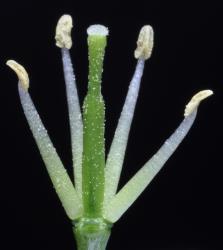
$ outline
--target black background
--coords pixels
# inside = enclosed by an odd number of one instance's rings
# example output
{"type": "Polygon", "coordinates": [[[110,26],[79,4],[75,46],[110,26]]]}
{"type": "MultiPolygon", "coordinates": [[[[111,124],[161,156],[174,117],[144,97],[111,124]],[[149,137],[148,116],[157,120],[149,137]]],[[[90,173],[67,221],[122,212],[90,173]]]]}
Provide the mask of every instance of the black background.
{"type": "Polygon", "coordinates": [[[13,58],[25,66],[30,75],[30,92],[34,102],[62,160],[72,174],[69,131],[64,84],[59,50],[54,44],[54,31],[57,20],[64,13],[72,14],[74,20],[72,57],[75,69],[81,102],[86,92],[87,82],[87,60],[86,29],[90,24],[101,23],[109,27],[110,32],[106,54],[103,78],[103,93],[106,103],[106,145],[108,150],[136,62],[133,53],[139,29],[145,24],[151,24],[155,32],[155,45],[153,54],[146,66],[131,132],[120,187],[156,152],[162,143],[174,130],[182,120],[184,107],[194,93],[203,89],[212,89],[216,94],[203,103],[199,110],[196,122],[186,138],[163,169],[137,201],[114,226],[108,249],[223,249],[222,225],[223,219],[222,193],[223,188],[222,175],[222,145],[223,133],[222,129],[223,99],[222,49],[223,43],[222,15],[223,11],[219,1],[131,1],[106,1],[102,2],[92,1],[65,1],[5,1],[1,4],[0,17],[0,64],[1,160],[0,182],[1,202],[1,249],[36,249],[40,250],[61,249],[76,249],[70,224],[53,189],[21,109],[17,91],[17,78],[5,65],[6,60],[13,58]]]}

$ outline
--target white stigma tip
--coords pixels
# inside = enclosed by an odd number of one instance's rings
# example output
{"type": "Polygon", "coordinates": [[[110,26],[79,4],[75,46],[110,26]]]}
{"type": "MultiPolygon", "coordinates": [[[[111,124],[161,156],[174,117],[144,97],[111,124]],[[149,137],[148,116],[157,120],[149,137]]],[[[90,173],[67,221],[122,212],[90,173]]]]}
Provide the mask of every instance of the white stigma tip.
{"type": "Polygon", "coordinates": [[[184,117],[187,117],[189,115],[197,108],[201,101],[205,99],[213,94],[213,91],[209,90],[204,90],[202,91],[201,91],[194,95],[190,101],[186,106],[184,113],[184,117]]]}
{"type": "Polygon", "coordinates": [[[61,48],[65,48],[69,49],[72,47],[71,30],[73,26],[72,19],[73,18],[69,15],[63,15],[58,21],[56,28],[55,41],[56,39],[56,46],[60,47],[61,48]]]}
{"type": "Polygon", "coordinates": [[[146,25],[141,28],[137,42],[137,47],[134,53],[135,58],[138,59],[142,59],[146,60],[151,57],[151,55],[153,47],[154,39],[154,34],[153,29],[150,25],[146,25]]]}
{"type": "Polygon", "coordinates": [[[87,33],[90,37],[91,35],[94,36],[106,36],[110,33],[109,32],[108,28],[102,25],[98,24],[94,25],[92,25],[88,27],[87,32],[87,33]]]}
{"type": "Polygon", "coordinates": [[[6,62],[6,66],[7,64],[17,75],[20,83],[24,90],[27,91],[29,87],[29,77],[27,72],[24,67],[15,61],[13,60],[9,60],[6,62]]]}

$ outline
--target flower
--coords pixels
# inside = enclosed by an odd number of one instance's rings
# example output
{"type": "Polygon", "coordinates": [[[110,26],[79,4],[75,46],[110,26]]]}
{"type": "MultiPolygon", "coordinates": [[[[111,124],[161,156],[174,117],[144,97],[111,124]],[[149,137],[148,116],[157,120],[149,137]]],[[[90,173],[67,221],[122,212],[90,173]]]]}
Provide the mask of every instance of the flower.
{"type": "Polygon", "coordinates": [[[80,232],[85,225],[93,227],[97,231],[117,221],[139,196],[173,153],[189,131],[195,119],[199,102],[214,93],[210,90],[204,90],[195,95],[187,105],[185,111],[185,117],[173,134],[164,143],[154,156],[131,178],[121,190],[117,191],[132,121],[140,87],[141,80],[146,60],[151,57],[153,46],[153,30],[151,26],[147,25],[141,28],[134,56],[137,60],[136,68],[132,78],[111,146],[109,153],[105,162],[104,131],[105,123],[104,119],[105,113],[104,102],[101,92],[101,83],[103,67],[103,62],[108,33],[108,29],[102,25],[93,25],[88,28],[89,66],[89,79],[88,92],[84,101],[82,114],[77,92],[76,81],[69,51],[72,45],[71,30],[73,26],[71,16],[65,15],[59,19],[56,31],[56,45],[61,48],[62,58],[66,89],[70,127],[74,174],[74,181],[71,180],[52,143],[28,92],[29,84],[29,78],[25,68],[13,60],[7,61],[7,65],[13,69],[19,78],[18,89],[23,110],[55,189],[69,218],[79,227],[80,232]]]}

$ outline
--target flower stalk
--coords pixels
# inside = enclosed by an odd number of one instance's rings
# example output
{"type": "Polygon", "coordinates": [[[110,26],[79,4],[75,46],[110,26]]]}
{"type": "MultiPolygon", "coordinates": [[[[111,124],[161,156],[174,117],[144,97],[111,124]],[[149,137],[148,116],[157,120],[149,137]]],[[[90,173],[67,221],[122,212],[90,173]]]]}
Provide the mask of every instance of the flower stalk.
{"type": "Polygon", "coordinates": [[[105,250],[112,226],[125,212],[139,196],[157,174],[185,137],[195,121],[199,104],[203,100],[214,93],[210,90],[204,90],[197,93],[186,106],[183,120],[173,134],[164,143],[154,156],[118,191],[118,185],[123,164],[130,130],[132,122],[146,60],[151,57],[153,46],[153,29],[148,24],[141,29],[137,43],[137,47],[134,54],[137,60],[136,69],[132,78],[120,117],[106,162],[105,157],[104,133],[105,127],[105,106],[101,90],[103,63],[108,33],[108,29],[102,25],[91,25],[87,31],[88,36],[89,60],[88,90],[83,105],[83,112],[81,112],[75,76],[69,50],[72,48],[71,30],[73,26],[71,16],[65,14],[59,19],[56,29],[56,44],[61,50],[70,126],[71,142],[74,173],[74,179],[70,178],[53,145],[28,92],[29,86],[29,77],[24,67],[13,60],[7,61],[7,65],[14,70],[18,77],[18,88],[21,104],[26,118],[54,187],[73,226],[73,230],[79,250],[105,250]]]}

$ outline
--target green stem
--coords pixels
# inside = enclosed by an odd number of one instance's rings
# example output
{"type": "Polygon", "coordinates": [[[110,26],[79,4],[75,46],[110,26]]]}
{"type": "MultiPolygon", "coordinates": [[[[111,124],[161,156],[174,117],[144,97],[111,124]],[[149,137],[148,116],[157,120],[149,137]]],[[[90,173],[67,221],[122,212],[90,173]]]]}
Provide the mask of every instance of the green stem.
{"type": "Polygon", "coordinates": [[[77,245],[78,250],[105,250],[107,245],[108,240],[110,236],[110,234],[111,224],[108,223],[102,219],[90,219],[82,218],[81,220],[76,223],[73,229],[77,245]]]}

